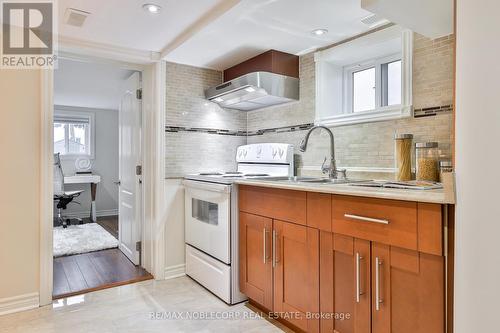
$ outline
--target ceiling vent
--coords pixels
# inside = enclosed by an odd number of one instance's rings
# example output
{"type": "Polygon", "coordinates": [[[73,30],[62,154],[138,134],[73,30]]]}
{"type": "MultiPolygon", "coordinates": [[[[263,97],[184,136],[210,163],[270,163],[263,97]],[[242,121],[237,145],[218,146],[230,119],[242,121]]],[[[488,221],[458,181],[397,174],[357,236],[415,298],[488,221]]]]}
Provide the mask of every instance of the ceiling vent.
{"type": "Polygon", "coordinates": [[[82,27],[85,21],[90,14],[91,13],[80,10],[72,8],[67,8],[65,12],[65,15],[64,20],[66,24],[77,27],[82,27]]]}
{"type": "Polygon", "coordinates": [[[372,14],[368,16],[362,19],[361,18],[361,22],[371,27],[372,27],[386,23],[390,22],[389,21],[375,14],[372,14]]]}

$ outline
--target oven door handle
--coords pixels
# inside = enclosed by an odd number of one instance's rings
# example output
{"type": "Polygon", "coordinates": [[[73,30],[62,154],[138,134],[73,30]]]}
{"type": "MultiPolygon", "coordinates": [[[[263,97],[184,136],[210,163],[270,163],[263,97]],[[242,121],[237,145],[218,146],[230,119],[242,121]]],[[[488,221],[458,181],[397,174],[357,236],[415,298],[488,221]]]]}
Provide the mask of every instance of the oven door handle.
{"type": "Polygon", "coordinates": [[[184,179],[183,184],[186,188],[187,189],[191,188],[209,191],[214,192],[226,193],[230,193],[231,189],[231,185],[216,184],[214,183],[205,182],[197,181],[185,180],[184,179]]]}

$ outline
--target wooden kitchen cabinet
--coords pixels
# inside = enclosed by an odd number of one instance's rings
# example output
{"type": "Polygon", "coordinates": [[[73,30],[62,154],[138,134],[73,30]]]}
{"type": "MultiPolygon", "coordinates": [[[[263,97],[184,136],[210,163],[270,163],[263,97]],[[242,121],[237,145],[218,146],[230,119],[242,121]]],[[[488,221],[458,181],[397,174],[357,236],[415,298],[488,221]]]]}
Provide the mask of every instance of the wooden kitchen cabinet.
{"type": "Polygon", "coordinates": [[[444,332],[445,323],[444,258],[419,252],[337,234],[322,232],[320,240],[320,312],[325,313],[334,313],[338,316],[350,315],[348,319],[321,319],[321,332],[356,333],[407,333],[439,333],[444,332]]]}
{"type": "Polygon", "coordinates": [[[372,333],[402,333],[406,332],[419,333],[440,333],[445,331],[445,312],[444,257],[427,254],[377,243],[371,243],[372,253],[371,259],[372,271],[372,333]]]}
{"type": "Polygon", "coordinates": [[[321,332],[356,333],[369,333],[371,329],[371,282],[370,259],[371,250],[369,241],[358,239],[352,237],[324,232],[321,233],[320,247],[321,251],[320,256],[320,312],[331,317],[323,317],[321,321],[321,332]]]}
{"type": "Polygon", "coordinates": [[[271,242],[272,220],[268,218],[241,212],[239,219],[239,270],[240,290],[250,298],[257,302],[267,309],[272,309],[273,303],[273,276],[271,258],[271,242]]]}
{"type": "Polygon", "coordinates": [[[445,283],[445,243],[443,228],[446,221],[442,205],[348,196],[246,186],[240,186],[240,288],[256,305],[281,315],[281,320],[296,329],[308,332],[357,333],[440,333],[445,332],[447,308],[445,302],[447,294],[445,283]],[[315,316],[306,318],[306,314],[319,315],[320,319],[315,316]]]}
{"type": "Polygon", "coordinates": [[[285,315],[286,320],[306,332],[319,332],[319,318],[310,316],[310,314],[319,314],[319,230],[281,221],[275,220],[274,224],[275,240],[276,254],[274,272],[274,304],[273,311],[277,313],[294,314],[289,317],[285,315]]]}

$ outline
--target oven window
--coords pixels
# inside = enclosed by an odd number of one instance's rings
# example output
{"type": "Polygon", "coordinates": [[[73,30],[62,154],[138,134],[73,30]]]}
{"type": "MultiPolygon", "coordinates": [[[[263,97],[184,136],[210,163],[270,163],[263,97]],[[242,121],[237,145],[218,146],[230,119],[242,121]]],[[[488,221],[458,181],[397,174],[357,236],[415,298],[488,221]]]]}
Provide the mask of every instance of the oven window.
{"type": "Polygon", "coordinates": [[[218,204],[213,203],[193,198],[192,199],[192,217],[202,222],[207,223],[213,225],[218,225],[218,204]]]}

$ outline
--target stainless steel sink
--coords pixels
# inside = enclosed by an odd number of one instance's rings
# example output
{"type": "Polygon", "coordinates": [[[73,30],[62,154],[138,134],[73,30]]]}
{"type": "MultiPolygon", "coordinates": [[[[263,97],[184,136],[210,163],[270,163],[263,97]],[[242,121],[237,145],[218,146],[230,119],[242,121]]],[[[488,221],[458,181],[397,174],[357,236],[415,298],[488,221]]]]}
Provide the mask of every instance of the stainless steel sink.
{"type": "Polygon", "coordinates": [[[319,178],[317,179],[312,179],[299,181],[299,182],[315,184],[345,184],[358,181],[360,180],[342,179],[337,179],[323,178],[319,178]]]}
{"type": "Polygon", "coordinates": [[[357,182],[362,182],[367,180],[351,179],[335,179],[316,177],[255,177],[257,178],[252,178],[253,180],[266,181],[278,182],[295,183],[302,183],[323,185],[345,184],[357,182]]]}

